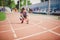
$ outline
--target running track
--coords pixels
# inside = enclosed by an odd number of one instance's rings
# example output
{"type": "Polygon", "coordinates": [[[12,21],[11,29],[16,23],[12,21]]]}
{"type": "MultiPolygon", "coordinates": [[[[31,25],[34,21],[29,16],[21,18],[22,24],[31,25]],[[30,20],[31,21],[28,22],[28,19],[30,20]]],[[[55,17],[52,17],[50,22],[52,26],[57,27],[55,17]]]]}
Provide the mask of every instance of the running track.
{"type": "Polygon", "coordinates": [[[54,16],[46,15],[32,14],[29,15],[29,24],[25,24],[27,23],[25,22],[22,24],[20,24],[19,15],[18,13],[14,13],[10,14],[6,14],[6,18],[7,17],[5,21],[0,21],[0,40],[60,40],[60,20],[57,20],[54,16]]]}

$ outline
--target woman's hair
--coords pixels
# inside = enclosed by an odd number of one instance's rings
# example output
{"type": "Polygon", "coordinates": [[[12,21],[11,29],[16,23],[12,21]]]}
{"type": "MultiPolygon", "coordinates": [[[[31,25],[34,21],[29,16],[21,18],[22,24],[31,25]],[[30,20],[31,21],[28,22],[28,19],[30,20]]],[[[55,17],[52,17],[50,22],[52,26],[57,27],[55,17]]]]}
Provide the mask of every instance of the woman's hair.
{"type": "Polygon", "coordinates": [[[23,12],[25,9],[26,8],[22,8],[21,11],[22,14],[23,12]]]}

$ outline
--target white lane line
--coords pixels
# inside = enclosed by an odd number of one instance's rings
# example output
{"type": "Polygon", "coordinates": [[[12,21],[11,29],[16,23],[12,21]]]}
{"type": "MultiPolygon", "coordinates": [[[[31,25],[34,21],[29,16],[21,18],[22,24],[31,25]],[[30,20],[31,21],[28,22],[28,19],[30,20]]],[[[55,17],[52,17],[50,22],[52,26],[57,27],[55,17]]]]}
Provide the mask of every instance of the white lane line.
{"type": "MultiPolygon", "coordinates": [[[[14,29],[15,30],[19,30],[27,28],[30,28],[30,25],[29,27],[25,27],[14,29]]],[[[12,30],[7,30],[5,31],[0,31],[0,33],[8,32],[12,30]]],[[[36,25],[35,23],[33,27],[36,27],[36,25]]],[[[46,30],[46,28],[42,27],[40,28],[42,28],[46,30]]],[[[54,29],[53,27],[53,30],[57,28],[59,27],[55,27],[54,29]]],[[[38,27],[39,27],[39,26],[38,25],[38,27]]]]}
{"type": "MultiPolygon", "coordinates": [[[[46,30],[47,30],[52,33],[56,35],[60,36],[60,34],[59,33],[52,31],[55,29],[59,27],[60,26],[49,29],[43,26],[41,27],[46,30]]],[[[39,27],[40,27],[40,26],[39,25],[39,27]]]]}
{"type": "MultiPolygon", "coordinates": [[[[14,29],[15,30],[19,30],[27,28],[30,28],[31,26],[27,27],[25,27],[14,29]]],[[[4,31],[0,31],[0,33],[7,32],[11,31],[12,30],[8,30],[4,31]]],[[[32,27],[36,27],[36,23],[35,25],[32,27]]],[[[59,27],[54,27],[56,28],[52,28],[55,29],[59,27]]],[[[43,28],[42,26],[41,28],[43,28]]],[[[46,29],[45,27],[44,29],[46,29]]]]}
{"type": "Polygon", "coordinates": [[[33,34],[20,38],[17,39],[23,39],[35,36],[48,32],[49,31],[45,31],[41,32],[33,34]]]}
{"type": "MultiPolygon", "coordinates": [[[[27,28],[32,28],[30,25],[29,27],[25,27],[14,29],[15,30],[19,30],[27,28]]],[[[0,31],[0,33],[8,32],[12,30],[7,30],[5,31],[0,31]]],[[[35,26],[36,25],[32,26],[35,27],[35,26]]]]}
{"type": "Polygon", "coordinates": [[[60,33],[54,32],[53,30],[57,28],[58,28],[60,27],[55,27],[50,30],[47,30],[50,32],[56,35],[60,36],[60,33]]]}
{"type": "Polygon", "coordinates": [[[51,29],[54,30],[58,28],[60,28],[59,25],[57,28],[57,26],[51,29]]]}
{"type": "MultiPolygon", "coordinates": [[[[25,28],[28,28],[28,27],[22,27],[22,28],[18,28],[14,30],[20,30],[25,28]]],[[[0,33],[8,32],[12,30],[0,31],[0,33]]],[[[54,30],[54,29],[59,28],[57,26],[55,28],[52,28],[54,30]]],[[[35,27],[34,25],[33,27],[35,27]]],[[[44,28],[46,30],[46,28],[44,28]]],[[[43,28],[43,27],[40,27],[43,28]]],[[[30,27],[29,28],[30,28],[30,27]]]]}
{"type": "MultiPolygon", "coordinates": [[[[25,27],[14,29],[15,30],[19,30],[27,28],[32,28],[30,25],[29,27],[25,27]]],[[[8,32],[12,30],[7,30],[5,31],[0,31],[0,33],[8,32]]],[[[34,27],[38,24],[33,24],[34,26],[32,27],[34,27]]]]}
{"type": "Polygon", "coordinates": [[[4,31],[0,31],[0,33],[3,33],[11,31],[12,30],[8,30],[4,31]]]}
{"type": "Polygon", "coordinates": [[[53,29],[48,29],[44,27],[41,28],[45,29],[45,31],[33,34],[20,38],[18,38],[18,40],[21,39],[23,39],[35,36],[40,35],[44,33],[49,32],[53,33],[59,36],[60,36],[60,34],[57,33],[50,30],[53,30],[59,27],[51,28],[53,29]]]}
{"type": "Polygon", "coordinates": [[[10,20],[11,19],[7,18],[9,25],[10,23],[11,30],[13,33],[14,38],[17,38],[17,36],[14,29],[13,28],[12,23],[11,25],[10,20]]]}
{"type": "Polygon", "coordinates": [[[60,33],[55,32],[51,30],[48,31],[56,35],[60,36],[60,33]]]}

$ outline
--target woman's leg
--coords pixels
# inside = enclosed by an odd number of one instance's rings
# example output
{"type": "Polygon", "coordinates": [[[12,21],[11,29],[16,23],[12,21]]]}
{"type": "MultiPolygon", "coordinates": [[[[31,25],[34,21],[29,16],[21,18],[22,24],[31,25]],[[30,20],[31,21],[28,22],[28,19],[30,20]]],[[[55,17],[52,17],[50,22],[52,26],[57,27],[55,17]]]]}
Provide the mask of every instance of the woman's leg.
{"type": "Polygon", "coordinates": [[[29,23],[29,19],[27,18],[25,19],[27,24],[29,23]]]}
{"type": "Polygon", "coordinates": [[[25,22],[24,21],[24,18],[22,18],[21,23],[25,22]]]}

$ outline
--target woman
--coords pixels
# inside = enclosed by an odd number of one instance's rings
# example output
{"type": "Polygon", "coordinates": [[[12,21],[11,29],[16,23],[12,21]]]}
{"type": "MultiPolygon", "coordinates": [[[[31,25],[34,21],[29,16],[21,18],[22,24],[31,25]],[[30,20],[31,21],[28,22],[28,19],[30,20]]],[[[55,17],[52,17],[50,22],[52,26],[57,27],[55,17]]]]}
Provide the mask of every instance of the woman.
{"type": "Polygon", "coordinates": [[[21,15],[20,21],[21,19],[21,23],[25,22],[24,21],[24,19],[27,23],[28,25],[28,20],[27,16],[28,16],[25,8],[23,8],[21,9],[21,13],[20,17],[21,15]]]}

